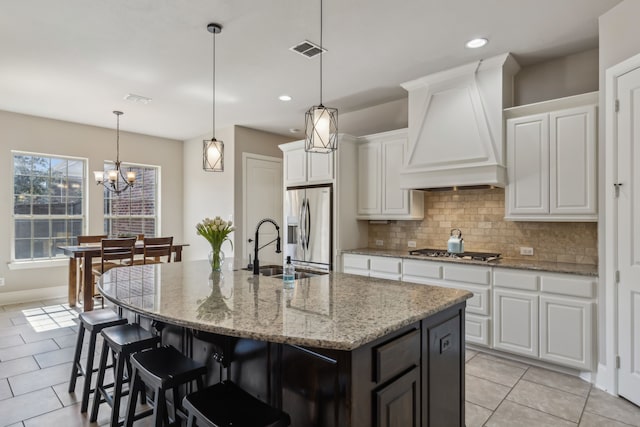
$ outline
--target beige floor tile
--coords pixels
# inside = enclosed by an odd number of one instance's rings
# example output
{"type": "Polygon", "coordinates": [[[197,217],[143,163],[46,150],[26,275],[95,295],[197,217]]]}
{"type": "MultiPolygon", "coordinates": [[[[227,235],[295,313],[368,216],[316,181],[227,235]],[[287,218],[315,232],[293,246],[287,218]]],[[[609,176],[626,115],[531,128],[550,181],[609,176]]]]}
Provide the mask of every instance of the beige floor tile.
{"type": "Polygon", "coordinates": [[[487,380],[469,375],[466,375],[465,380],[465,386],[466,392],[465,397],[467,401],[491,410],[495,410],[509,392],[511,388],[487,380]]]}
{"type": "Polygon", "coordinates": [[[0,379],[0,400],[3,400],[12,397],[13,395],[10,388],[7,380],[5,379],[0,379]]]}
{"type": "Polygon", "coordinates": [[[32,329],[28,331],[21,334],[24,341],[28,343],[40,341],[50,339],[67,335],[75,335],[75,331],[68,327],[64,327],[45,331],[41,332],[37,332],[32,329]]]}
{"type": "Polygon", "coordinates": [[[24,424],[21,422],[17,422],[19,423],[12,424],[6,427],[24,427],[24,424]]]}
{"type": "Polygon", "coordinates": [[[588,396],[591,384],[577,377],[536,367],[532,367],[524,374],[523,379],[532,382],[545,385],[554,388],[581,396],[588,396]]]}
{"type": "Polygon", "coordinates": [[[467,349],[465,351],[465,362],[467,362],[478,354],[478,352],[473,350],[467,349]]]}
{"type": "Polygon", "coordinates": [[[69,380],[71,369],[71,363],[67,363],[15,376],[9,378],[9,382],[12,388],[13,392],[16,396],[62,383],[69,380]]]}
{"type": "Polygon", "coordinates": [[[24,344],[24,342],[19,334],[15,334],[17,335],[12,335],[1,337],[0,338],[0,348],[4,348],[24,344]]]}
{"type": "Polygon", "coordinates": [[[500,363],[527,370],[531,365],[514,360],[502,357],[496,356],[492,354],[479,352],[479,354],[483,358],[491,361],[500,362],[500,363]]]}
{"type": "Polygon", "coordinates": [[[32,356],[28,356],[22,358],[10,360],[5,362],[0,362],[0,378],[5,378],[29,372],[38,370],[39,367],[35,360],[32,356]]]}
{"type": "Polygon", "coordinates": [[[585,409],[587,411],[591,413],[603,416],[610,419],[636,426],[640,426],[640,408],[623,399],[618,398],[596,388],[592,387],[585,409]]]}
{"type": "Polygon", "coordinates": [[[631,425],[623,423],[607,418],[585,411],[582,416],[581,421],[579,425],[581,427],[628,427],[631,425]]]}
{"type": "Polygon", "coordinates": [[[48,352],[38,354],[34,355],[34,357],[41,368],[51,367],[52,366],[73,361],[75,351],[75,347],[66,347],[68,348],[59,349],[48,352]]]}
{"type": "Polygon", "coordinates": [[[521,380],[508,395],[507,399],[531,408],[577,423],[583,410],[586,400],[586,396],[579,396],[549,387],[524,380],[521,380]]]}
{"type": "Polygon", "coordinates": [[[48,340],[13,346],[0,349],[0,361],[4,362],[10,360],[16,359],[36,354],[60,349],[53,340],[49,339],[48,340]]]}
{"type": "Polygon", "coordinates": [[[466,427],[482,427],[489,417],[492,415],[492,411],[467,401],[465,404],[465,421],[466,427]]]}
{"type": "Polygon", "coordinates": [[[0,414],[2,414],[2,423],[6,425],[14,423],[58,409],[62,406],[51,387],[0,401],[0,414]]]}
{"type": "Polygon", "coordinates": [[[89,413],[82,414],[80,411],[79,405],[74,405],[55,410],[24,421],[25,427],[58,426],[73,427],[94,426],[98,426],[98,423],[89,423],[89,413]]]}
{"type": "Polygon", "coordinates": [[[509,362],[482,354],[478,354],[466,364],[466,373],[477,377],[486,379],[496,383],[511,387],[515,385],[525,372],[526,368],[514,365],[509,362]]]}
{"type": "Polygon", "coordinates": [[[486,427],[576,427],[577,424],[570,422],[519,404],[506,400],[498,408],[485,424],[486,427]]]}

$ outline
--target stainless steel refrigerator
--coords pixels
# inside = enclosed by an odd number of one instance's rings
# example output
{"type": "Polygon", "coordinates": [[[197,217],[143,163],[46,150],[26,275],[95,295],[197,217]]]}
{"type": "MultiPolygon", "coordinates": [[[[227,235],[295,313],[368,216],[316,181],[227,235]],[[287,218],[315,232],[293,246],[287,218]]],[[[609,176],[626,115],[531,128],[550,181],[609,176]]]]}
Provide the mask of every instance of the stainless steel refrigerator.
{"type": "Polygon", "coordinates": [[[332,213],[333,189],[332,184],[324,185],[301,187],[291,187],[286,190],[285,205],[286,237],[285,256],[291,256],[292,261],[295,265],[309,267],[322,270],[332,270],[332,213]]]}

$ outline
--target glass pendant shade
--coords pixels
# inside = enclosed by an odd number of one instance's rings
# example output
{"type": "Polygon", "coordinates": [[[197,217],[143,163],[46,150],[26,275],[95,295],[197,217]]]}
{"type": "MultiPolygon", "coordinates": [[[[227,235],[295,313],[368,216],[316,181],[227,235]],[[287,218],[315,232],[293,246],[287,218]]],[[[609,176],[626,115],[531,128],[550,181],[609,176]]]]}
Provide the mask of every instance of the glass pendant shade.
{"type": "Polygon", "coordinates": [[[305,113],[305,150],[308,152],[325,153],[329,153],[336,150],[338,137],[337,133],[338,127],[338,110],[334,108],[328,108],[322,105],[312,107],[305,113]]]}
{"type": "Polygon", "coordinates": [[[216,172],[224,172],[224,146],[223,142],[213,138],[210,140],[203,140],[203,168],[205,171],[216,172]]]}

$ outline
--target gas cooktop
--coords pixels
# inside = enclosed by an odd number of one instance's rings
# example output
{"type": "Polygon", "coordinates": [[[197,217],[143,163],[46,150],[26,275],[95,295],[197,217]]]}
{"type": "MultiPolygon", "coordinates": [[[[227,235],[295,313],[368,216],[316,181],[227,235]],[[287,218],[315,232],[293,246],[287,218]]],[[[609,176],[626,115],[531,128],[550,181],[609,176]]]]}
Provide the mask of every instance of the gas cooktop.
{"type": "Polygon", "coordinates": [[[465,252],[457,254],[450,253],[446,250],[442,249],[431,249],[427,248],[423,249],[412,250],[408,253],[411,255],[419,255],[427,257],[442,258],[448,257],[449,258],[454,258],[475,260],[488,262],[500,258],[500,253],[474,252],[465,252]]]}

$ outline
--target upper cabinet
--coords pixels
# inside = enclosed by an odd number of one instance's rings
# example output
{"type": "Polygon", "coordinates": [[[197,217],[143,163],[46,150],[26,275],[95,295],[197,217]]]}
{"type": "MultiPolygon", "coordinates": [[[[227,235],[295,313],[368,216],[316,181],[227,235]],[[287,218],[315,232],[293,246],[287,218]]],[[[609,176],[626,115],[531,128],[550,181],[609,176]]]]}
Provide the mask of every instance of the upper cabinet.
{"type": "Polygon", "coordinates": [[[506,220],[537,221],[597,221],[596,110],[597,92],[505,110],[507,134],[507,162],[508,184],[506,190],[506,220]]]}
{"type": "Polygon", "coordinates": [[[281,147],[284,153],[284,176],[285,186],[291,186],[324,183],[331,182],[334,178],[334,153],[325,154],[321,153],[307,153],[304,149],[304,141],[295,141],[297,142],[282,145],[281,147]]]}
{"type": "Polygon", "coordinates": [[[357,213],[358,219],[422,219],[424,215],[424,197],[421,191],[406,190],[400,188],[400,170],[405,160],[407,148],[407,130],[398,130],[359,138],[361,142],[358,148],[358,176],[357,213]]]}
{"type": "Polygon", "coordinates": [[[408,145],[407,156],[399,175],[401,188],[416,189],[485,185],[505,186],[506,171],[504,154],[503,109],[512,105],[513,77],[520,67],[510,54],[504,54],[433,74],[402,84],[408,92],[408,145]]]}

